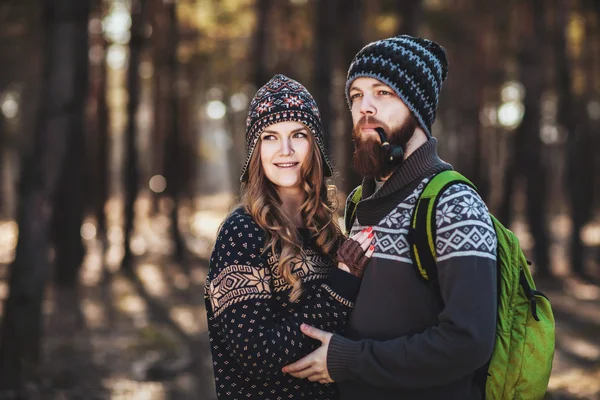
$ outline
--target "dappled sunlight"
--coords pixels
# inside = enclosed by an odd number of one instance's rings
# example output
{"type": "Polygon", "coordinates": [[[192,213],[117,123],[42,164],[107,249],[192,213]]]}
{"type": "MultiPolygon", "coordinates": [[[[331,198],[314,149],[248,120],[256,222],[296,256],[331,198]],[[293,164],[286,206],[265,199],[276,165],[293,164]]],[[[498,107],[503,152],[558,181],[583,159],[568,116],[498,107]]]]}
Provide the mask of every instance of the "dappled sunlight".
{"type": "Polygon", "coordinates": [[[198,196],[194,198],[194,209],[199,210],[210,210],[226,214],[230,211],[236,200],[233,193],[221,192],[216,194],[210,195],[206,195],[198,196]]]}
{"type": "Polygon", "coordinates": [[[130,246],[131,251],[134,255],[139,256],[141,256],[145,254],[148,250],[148,245],[146,239],[141,235],[133,235],[131,239],[130,246]]]}
{"type": "Polygon", "coordinates": [[[205,279],[206,281],[207,272],[205,268],[193,268],[190,273],[191,278],[193,283],[197,285],[204,285],[205,279]]]}
{"type": "Polygon", "coordinates": [[[170,311],[170,316],[187,334],[196,335],[205,332],[207,327],[203,321],[205,320],[204,315],[204,307],[183,306],[174,306],[170,311]]]}
{"type": "Polygon", "coordinates": [[[107,234],[107,238],[110,244],[113,245],[122,245],[124,241],[124,234],[123,229],[119,226],[109,226],[107,234]]]}
{"type": "Polygon", "coordinates": [[[4,281],[0,281],[0,301],[4,301],[7,297],[8,298],[9,291],[9,287],[8,282],[4,281]]]}
{"type": "MultiPolygon", "coordinates": [[[[565,291],[571,296],[577,299],[582,300],[600,300],[600,287],[596,285],[584,282],[578,279],[570,277],[572,278],[566,278],[564,282],[565,287],[565,291]]],[[[598,320],[600,320],[600,308],[598,311],[598,320]]]]}
{"type": "MultiPolygon", "coordinates": [[[[570,272],[570,262],[568,258],[569,255],[565,246],[558,243],[556,243],[550,246],[550,254],[552,261],[552,265],[553,273],[558,277],[562,277],[567,276],[570,272]]],[[[535,271],[535,265],[531,268],[535,271]]]]}
{"type": "Polygon", "coordinates": [[[110,198],[107,202],[105,206],[105,213],[108,225],[110,226],[114,226],[122,224],[123,218],[123,210],[124,204],[123,199],[117,196],[115,196],[110,198]]]}
{"type": "Polygon", "coordinates": [[[173,283],[175,287],[179,290],[185,290],[189,288],[190,284],[190,279],[185,274],[181,273],[176,273],[173,278],[173,283]]]}
{"type": "Polygon", "coordinates": [[[136,295],[130,294],[117,298],[116,305],[119,310],[124,312],[132,318],[133,322],[136,327],[142,327],[148,325],[147,305],[143,299],[136,295]]]}
{"type": "Polygon", "coordinates": [[[205,238],[215,238],[218,231],[218,229],[226,216],[226,214],[218,211],[207,210],[205,211],[198,211],[193,214],[191,218],[191,231],[194,236],[205,238]]]}
{"type": "Polygon", "coordinates": [[[143,263],[137,267],[137,273],[145,288],[149,293],[150,295],[160,297],[167,297],[170,293],[167,284],[165,281],[163,273],[157,265],[148,263],[143,263]]]}
{"type": "Polygon", "coordinates": [[[572,222],[570,216],[567,214],[559,214],[550,220],[550,229],[551,231],[557,239],[564,239],[568,238],[571,233],[572,229],[572,222]]]}
{"type": "Polygon", "coordinates": [[[581,320],[596,321],[600,321],[600,307],[598,307],[594,304],[589,304],[588,306],[584,306],[581,301],[576,297],[566,288],[564,293],[552,292],[551,291],[547,292],[550,298],[553,308],[558,311],[562,311],[574,317],[578,316],[581,320]]]}
{"type": "Polygon", "coordinates": [[[573,368],[565,371],[553,373],[550,378],[549,387],[549,391],[563,390],[572,395],[580,396],[580,398],[593,399],[600,391],[600,368],[593,371],[586,370],[579,368],[573,368]],[[577,385],[572,384],[577,381],[577,385]]]}
{"type": "Polygon", "coordinates": [[[191,223],[193,216],[195,210],[188,205],[180,207],[179,216],[180,223],[179,230],[184,234],[190,233],[191,223]]]}
{"type": "Polygon", "coordinates": [[[115,378],[104,380],[103,382],[105,386],[111,388],[110,400],[165,400],[167,395],[164,385],[158,382],[141,382],[123,378],[115,378]]]}
{"type": "Polygon", "coordinates": [[[509,229],[515,233],[519,240],[521,247],[524,251],[530,251],[533,247],[534,241],[532,236],[530,233],[526,222],[521,220],[515,220],[512,224],[509,229]]]}
{"type": "Polygon", "coordinates": [[[96,249],[89,249],[84,259],[80,276],[80,282],[85,286],[89,287],[93,287],[97,285],[102,279],[103,267],[103,260],[102,253],[96,249]]]}
{"type": "Polygon", "coordinates": [[[17,244],[18,236],[18,226],[15,220],[10,220],[8,221],[0,221],[0,263],[10,263],[14,260],[15,252],[17,244]]]}
{"type": "Polygon", "coordinates": [[[107,269],[111,272],[116,272],[119,268],[124,254],[124,250],[122,246],[110,246],[106,252],[106,263],[107,269]]]}
{"type": "Polygon", "coordinates": [[[597,223],[591,223],[587,225],[582,229],[581,234],[581,238],[585,245],[590,246],[600,246],[600,224],[596,222],[597,223]]]}
{"type": "Polygon", "coordinates": [[[117,303],[118,307],[123,311],[128,312],[126,313],[133,314],[142,313],[147,311],[147,306],[143,299],[138,296],[130,294],[127,294],[119,299],[117,303]]]}
{"type": "Polygon", "coordinates": [[[90,329],[99,329],[106,326],[106,318],[104,310],[104,305],[96,301],[87,298],[81,300],[81,308],[83,315],[85,319],[86,326],[90,329]]]}
{"type": "Polygon", "coordinates": [[[86,222],[82,225],[81,230],[81,235],[84,240],[92,240],[96,238],[96,234],[97,232],[96,227],[93,223],[89,222],[86,222]]]}
{"type": "Polygon", "coordinates": [[[586,359],[590,361],[600,361],[600,346],[579,338],[572,337],[568,335],[561,335],[558,340],[562,349],[581,358],[586,359]]]}
{"type": "Polygon", "coordinates": [[[227,215],[227,212],[223,210],[202,210],[194,212],[190,217],[190,231],[194,238],[188,242],[189,249],[194,253],[200,257],[207,259],[209,258],[219,228],[227,215]]]}
{"type": "Polygon", "coordinates": [[[147,305],[143,299],[135,294],[135,289],[129,281],[123,278],[118,277],[112,281],[112,287],[116,308],[122,311],[131,317],[135,326],[138,327],[143,327],[148,325],[148,321],[149,319],[147,309],[147,305]]]}

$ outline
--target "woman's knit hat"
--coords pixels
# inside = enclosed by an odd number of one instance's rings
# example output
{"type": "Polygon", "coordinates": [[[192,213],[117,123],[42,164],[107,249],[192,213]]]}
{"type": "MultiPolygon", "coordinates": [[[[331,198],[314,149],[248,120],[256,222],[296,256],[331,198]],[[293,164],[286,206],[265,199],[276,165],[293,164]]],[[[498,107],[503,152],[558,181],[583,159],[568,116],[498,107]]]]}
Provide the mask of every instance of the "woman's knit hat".
{"type": "Polygon", "coordinates": [[[323,129],[319,111],[316,102],[306,88],[298,82],[279,73],[257,91],[250,105],[246,125],[246,134],[248,155],[241,174],[240,182],[246,182],[248,178],[248,166],[256,145],[263,130],[269,126],[283,121],[294,121],[304,124],[313,134],[323,160],[324,175],[328,177],[332,175],[332,168],[326,153],[323,138],[323,129]]]}

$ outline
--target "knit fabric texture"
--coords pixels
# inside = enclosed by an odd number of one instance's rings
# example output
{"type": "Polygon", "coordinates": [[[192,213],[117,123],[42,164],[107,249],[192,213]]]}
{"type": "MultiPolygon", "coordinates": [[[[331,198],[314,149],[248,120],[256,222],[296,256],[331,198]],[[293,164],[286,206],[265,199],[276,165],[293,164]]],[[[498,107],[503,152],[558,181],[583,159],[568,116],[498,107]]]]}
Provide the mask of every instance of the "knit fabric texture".
{"type": "Polygon", "coordinates": [[[348,71],[346,87],[346,99],[351,107],[349,92],[353,81],[360,77],[369,77],[379,80],[391,88],[408,107],[425,133],[431,137],[431,126],[435,120],[440,90],[448,74],[448,65],[445,48],[430,40],[406,35],[402,35],[373,42],[367,45],[359,51],[353,60],[348,71]]]}
{"type": "Polygon", "coordinates": [[[279,254],[273,254],[270,249],[265,249],[265,233],[243,208],[239,208],[227,218],[219,232],[211,258],[205,286],[205,298],[210,344],[218,399],[251,399],[274,400],[307,399],[334,400],[338,399],[336,385],[326,385],[282,374],[282,367],[295,362],[320,346],[320,342],[305,336],[300,329],[301,324],[305,323],[330,332],[339,332],[346,324],[360,285],[360,279],[335,267],[333,260],[319,251],[307,228],[299,230],[303,242],[301,256],[293,264],[292,272],[302,279],[304,293],[296,303],[289,300],[291,287],[278,270],[279,254]]]}
{"type": "Polygon", "coordinates": [[[332,175],[332,167],[327,155],[324,143],[323,130],[320,114],[316,101],[304,86],[298,82],[282,74],[278,74],[258,90],[250,104],[248,116],[246,122],[246,135],[248,155],[243,167],[240,180],[245,183],[248,179],[248,165],[261,134],[264,129],[273,124],[286,121],[294,121],[304,124],[312,133],[323,160],[324,175],[328,177],[332,175]]]}

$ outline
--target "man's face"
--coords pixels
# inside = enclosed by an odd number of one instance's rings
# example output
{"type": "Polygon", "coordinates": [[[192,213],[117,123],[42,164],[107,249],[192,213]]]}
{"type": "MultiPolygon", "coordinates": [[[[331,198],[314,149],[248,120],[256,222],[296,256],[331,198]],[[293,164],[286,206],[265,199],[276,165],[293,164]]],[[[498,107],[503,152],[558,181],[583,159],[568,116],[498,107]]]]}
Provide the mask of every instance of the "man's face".
{"type": "Polygon", "coordinates": [[[350,88],[351,111],[353,122],[353,140],[355,144],[354,166],[358,173],[364,176],[380,179],[388,176],[393,170],[395,166],[385,162],[380,139],[375,129],[379,127],[383,128],[390,143],[405,146],[412,136],[417,126],[416,120],[410,112],[408,108],[390,87],[375,79],[368,77],[360,77],[353,82],[350,88]]]}
{"type": "Polygon", "coordinates": [[[409,109],[390,87],[378,80],[368,77],[359,77],[353,81],[349,92],[351,104],[351,113],[355,129],[362,119],[363,123],[359,131],[361,139],[372,138],[378,140],[378,136],[374,128],[379,127],[383,127],[388,135],[391,130],[396,130],[406,122],[411,116],[409,109]]]}

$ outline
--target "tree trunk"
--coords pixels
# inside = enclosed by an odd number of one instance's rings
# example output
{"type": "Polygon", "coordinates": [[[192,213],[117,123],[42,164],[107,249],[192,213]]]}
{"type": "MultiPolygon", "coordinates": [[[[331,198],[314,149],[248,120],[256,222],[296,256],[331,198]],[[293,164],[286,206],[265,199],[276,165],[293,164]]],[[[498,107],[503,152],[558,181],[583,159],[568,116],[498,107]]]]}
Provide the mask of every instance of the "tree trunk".
{"type": "Polygon", "coordinates": [[[19,235],[15,260],[10,269],[9,284],[10,288],[5,310],[0,346],[0,390],[22,390],[25,385],[36,381],[41,353],[42,317],[41,311],[45,287],[50,267],[50,245],[49,241],[53,210],[52,202],[55,197],[68,149],[74,135],[82,134],[77,126],[80,122],[87,88],[88,26],[89,4],[85,1],[74,2],[69,0],[47,0],[44,4],[44,17],[46,46],[42,104],[38,119],[33,152],[23,161],[23,172],[20,187],[20,199],[18,213],[19,235]]]}
{"type": "Polygon", "coordinates": [[[257,19],[254,43],[254,50],[253,54],[254,62],[252,76],[252,80],[256,88],[257,89],[263,86],[269,78],[268,72],[268,68],[266,64],[267,50],[267,44],[268,14],[273,4],[271,0],[258,0],[257,13],[257,19]]]}
{"type": "Polygon", "coordinates": [[[517,146],[518,141],[514,134],[507,139],[508,143],[506,146],[510,153],[506,162],[506,166],[503,179],[502,199],[500,203],[498,214],[498,220],[507,227],[511,225],[513,218],[513,202],[512,198],[514,191],[515,183],[517,179],[517,170],[518,166],[516,165],[518,161],[515,154],[518,144],[517,146]]]}
{"type": "Polygon", "coordinates": [[[136,144],[137,131],[136,114],[140,101],[140,79],[138,74],[143,44],[143,33],[145,25],[146,0],[140,0],[132,2],[132,18],[128,74],[127,79],[127,87],[129,95],[129,100],[127,108],[128,122],[126,136],[126,165],[124,170],[125,190],[125,228],[124,255],[121,268],[129,273],[132,269],[133,256],[131,250],[131,237],[133,233],[135,213],[134,208],[139,189],[139,174],[138,151],[136,144]]]}
{"type": "Polygon", "coordinates": [[[541,160],[542,143],[540,139],[540,127],[541,111],[540,102],[545,83],[543,71],[544,59],[544,40],[545,36],[544,19],[544,9],[542,0],[534,0],[531,4],[527,3],[525,15],[527,19],[523,25],[525,33],[519,59],[521,80],[525,87],[525,95],[524,102],[525,112],[523,120],[517,131],[516,150],[518,164],[517,168],[522,168],[526,181],[526,215],[529,227],[534,240],[534,254],[536,265],[536,273],[540,275],[549,275],[550,269],[548,228],[546,218],[547,181],[546,172],[541,160]]]}
{"type": "Polygon", "coordinates": [[[179,229],[179,211],[182,177],[180,167],[182,153],[181,151],[179,109],[178,76],[178,62],[177,58],[178,38],[178,25],[176,9],[176,3],[172,3],[168,5],[169,24],[169,54],[168,58],[169,80],[169,109],[170,126],[169,133],[166,139],[165,149],[166,153],[164,157],[167,163],[167,195],[171,197],[173,204],[171,212],[171,235],[175,248],[174,257],[177,262],[186,268],[185,259],[185,245],[184,240],[179,229]]]}
{"type": "MultiPolygon", "coordinates": [[[[100,76],[98,84],[97,107],[97,143],[97,155],[98,163],[96,176],[97,180],[95,187],[96,195],[95,202],[95,213],[97,221],[97,238],[103,245],[103,249],[105,252],[108,243],[107,238],[107,222],[105,208],[109,198],[109,184],[108,180],[109,160],[109,111],[107,103],[107,67],[105,58],[100,65],[100,76]]],[[[105,55],[108,48],[106,42],[104,42],[105,55]]]]}
{"type": "Polygon", "coordinates": [[[423,13],[423,7],[422,0],[405,0],[396,2],[398,13],[401,16],[402,22],[399,27],[397,35],[406,34],[414,36],[418,35],[419,28],[421,24],[423,13]]]}
{"type": "MultiPolygon", "coordinates": [[[[99,67],[99,75],[96,90],[96,113],[95,128],[96,134],[95,141],[96,165],[94,169],[93,189],[94,197],[92,201],[93,207],[92,211],[96,218],[97,226],[96,238],[101,245],[102,278],[100,287],[107,317],[108,326],[112,329],[115,319],[115,309],[113,305],[112,284],[113,273],[109,269],[106,257],[109,245],[107,232],[108,228],[105,208],[109,198],[109,179],[108,181],[110,155],[109,150],[110,139],[109,130],[109,110],[107,102],[107,64],[105,56],[99,67]]],[[[107,55],[107,42],[103,39],[104,54],[107,55]]]]}
{"type": "MultiPolygon", "coordinates": [[[[152,44],[152,56],[154,69],[153,78],[153,92],[152,90],[153,102],[152,146],[152,154],[151,175],[166,175],[165,166],[164,154],[166,131],[168,133],[166,113],[168,93],[165,89],[166,57],[168,46],[166,27],[168,23],[166,4],[162,1],[152,1],[150,15],[153,33],[151,38],[152,44]]],[[[152,193],[153,204],[153,213],[156,214],[159,210],[159,201],[165,193],[152,193]]]]}
{"type": "Polygon", "coordinates": [[[475,58],[471,58],[469,68],[472,73],[473,86],[474,92],[471,97],[473,102],[469,118],[469,123],[472,127],[473,135],[473,152],[471,156],[472,179],[484,201],[488,202],[490,193],[489,164],[490,154],[484,136],[485,131],[480,121],[480,113],[486,101],[486,87],[488,83],[486,79],[491,73],[493,67],[490,62],[491,54],[498,49],[489,49],[491,40],[486,40],[495,32],[494,19],[489,9],[489,5],[484,1],[472,1],[469,5],[471,12],[469,16],[473,20],[471,28],[475,38],[475,58]]]}
{"type": "MultiPolygon", "coordinates": [[[[364,37],[363,30],[363,3],[359,0],[339,0],[338,5],[339,18],[337,19],[338,31],[342,36],[337,38],[342,42],[342,68],[347,71],[354,57],[363,46],[364,37]]],[[[352,163],[352,156],[354,152],[354,145],[351,138],[352,126],[351,120],[347,116],[346,121],[349,121],[349,127],[344,134],[344,142],[347,164],[343,170],[344,174],[343,189],[347,194],[362,182],[362,178],[354,169],[352,163]]]]}
{"type": "Polygon", "coordinates": [[[332,108],[330,97],[332,90],[332,71],[333,67],[332,56],[332,45],[335,41],[335,28],[337,12],[335,1],[327,0],[318,0],[317,5],[317,12],[315,30],[315,38],[319,38],[315,42],[314,65],[314,95],[320,110],[324,136],[324,146],[331,155],[331,134],[332,126],[331,122],[332,112],[332,108]]]}
{"type": "Polygon", "coordinates": [[[5,216],[5,197],[3,191],[5,186],[4,182],[5,176],[4,171],[5,169],[4,162],[6,143],[6,135],[4,123],[4,118],[2,112],[0,112],[0,193],[3,193],[0,196],[0,219],[3,219],[5,216]]]}

